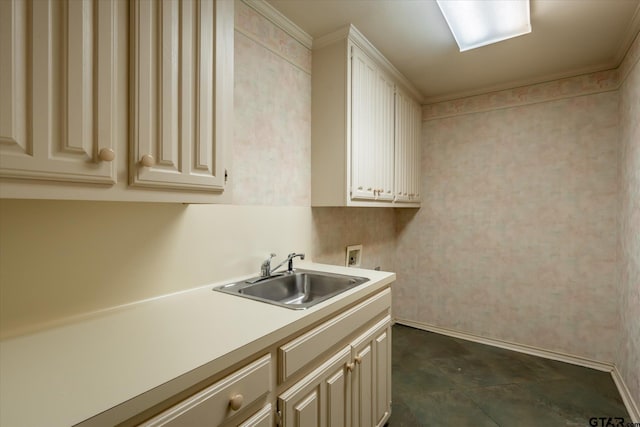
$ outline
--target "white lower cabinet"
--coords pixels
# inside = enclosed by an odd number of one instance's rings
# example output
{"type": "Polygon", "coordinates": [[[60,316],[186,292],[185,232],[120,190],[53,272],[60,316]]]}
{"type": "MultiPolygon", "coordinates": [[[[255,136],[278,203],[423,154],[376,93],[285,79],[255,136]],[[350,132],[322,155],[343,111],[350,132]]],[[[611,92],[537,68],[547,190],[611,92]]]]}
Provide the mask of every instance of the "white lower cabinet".
{"type": "Polygon", "coordinates": [[[387,316],[364,333],[352,343],[353,359],[355,364],[353,372],[352,405],[353,410],[352,425],[361,427],[380,426],[384,425],[390,414],[391,390],[391,349],[390,345],[391,339],[391,326],[390,317],[387,316]]]}
{"type": "Polygon", "coordinates": [[[347,346],[330,358],[311,373],[295,384],[278,398],[278,407],[281,425],[294,427],[327,426],[349,426],[349,388],[348,372],[351,361],[351,349],[347,346]]]}
{"type": "Polygon", "coordinates": [[[386,288],[353,305],[338,312],[311,328],[291,335],[278,344],[273,344],[255,355],[248,364],[244,364],[197,393],[168,408],[144,423],[128,422],[120,425],[186,427],[194,426],[256,427],[380,427],[389,419],[391,399],[391,290],[386,288]],[[277,367],[277,372],[273,372],[272,367],[277,367]]]}
{"type": "MultiPolygon", "coordinates": [[[[225,423],[230,418],[245,412],[245,408],[268,395],[271,388],[271,355],[266,355],[234,372],[201,391],[179,403],[140,425],[146,427],[198,427],[206,425],[215,426],[225,423]]],[[[259,418],[254,424],[241,424],[249,426],[261,426],[259,418]]]]}
{"type": "Polygon", "coordinates": [[[386,316],[319,366],[319,367],[292,386],[278,398],[278,412],[281,426],[294,427],[318,426],[322,427],[341,426],[368,427],[383,426],[390,416],[391,393],[391,356],[390,352],[391,326],[390,316],[386,316]]]}

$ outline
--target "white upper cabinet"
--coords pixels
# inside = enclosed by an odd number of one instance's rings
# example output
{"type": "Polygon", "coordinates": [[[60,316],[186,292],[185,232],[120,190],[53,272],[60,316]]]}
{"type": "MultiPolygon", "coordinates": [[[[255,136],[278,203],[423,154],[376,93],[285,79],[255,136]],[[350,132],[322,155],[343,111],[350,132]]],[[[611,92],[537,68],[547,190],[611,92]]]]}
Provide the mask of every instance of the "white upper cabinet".
{"type": "Polygon", "coordinates": [[[1,177],[113,184],[116,180],[115,157],[127,155],[117,149],[114,134],[116,112],[115,93],[116,89],[114,57],[116,48],[115,1],[52,1],[4,0],[0,2],[0,173],[1,177]]]}
{"type": "Polygon", "coordinates": [[[419,175],[420,106],[415,99],[420,95],[405,78],[351,25],[343,29],[314,41],[312,80],[312,206],[356,206],[419,207],[418,187],[419,175]]]}
{"type": "Polygon", "coordinates": [[[351,77],[352,97],[351,122],[352,126],[351,191],[352,199],[374,199],[376,188],[376,171],[375,167],[376,155],[376,149],[378,138],[371,124],[375,122],[376,116],[375,100],[377,89],[377,70],[375,64],[362,52],[358,48],[353,48],[352,59],[352,72],[351,77]]]}
{"type": "Polygon", "coordinates": [[[421,106],[403,91],[398,88],[395,98],[396,125],[395,130],[395,162],[396,166],[395,183],[395,200],[408,203],[419,203],[421,199],[420,190],[420,172],[421,168],[420,145],[421,123],[421,106]]]}
{"type": "Polygon", "coordinates": [[[229,203],[231,194],[225,186],[230,169],[230,144],[233,137],[233,66],[234,0],[228,0],[0,0],[0,197],[60,199],[217,203],[229,203]]]}
{"type": "Polygon", "coordinates": [[[357,46],[352,46],[351,64],[352,70],[351,77],[352,99],[351,122],[352,126],[351,135],[351,200],[393,200],[394,156],[394,81],[382,70],[357,46]]]}
{"type": "Polygon", "coordinates": [[[219,78],[215,64],[226,59],[224,50],[216,48],[216,40],[224,23],[217,9],[225,6],[227,2],[188,0],[181,1],[169,0],[162,1],[132,0],[131,5],[131,47],[132,81],[131,89],[132,115],[130,179],[132,185],[158,187],[180,188],[209,191],[220,191],[224,190],[225,176],[221,144],[216,144],[216,123],[222,119],[222,104],[217,103],[216,83],[219,78]]]}

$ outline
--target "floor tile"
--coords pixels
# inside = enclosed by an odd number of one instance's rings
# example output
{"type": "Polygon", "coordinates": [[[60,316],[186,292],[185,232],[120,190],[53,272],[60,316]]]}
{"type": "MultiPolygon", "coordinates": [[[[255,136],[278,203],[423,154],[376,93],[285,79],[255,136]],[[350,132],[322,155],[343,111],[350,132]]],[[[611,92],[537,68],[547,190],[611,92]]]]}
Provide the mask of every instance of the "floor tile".
{"type": "MultiPolygon", "coordinates": [[[[439,427],[463,426],[486,427],[495,427],[499,426],[469,398],[460,392],[456,391],[444,392],[426,393],[403,397],[404,402],[420,426],[439,427]]],[[[389,425],[395,427],[393,416],[389,425]]]]}
{"type": "Polygon", "coordinates": [[[389,427],[408,426],[516,426],[521,427],[588,426],[590,417],[623,417],[626,421],[630,419],[610,374],[582,367],[398,325],[393,328],[392,358],[392,415],[389,422],[389,427]]]}
{"type": "Polygon", "coordinates": [[[537,427],[542,426],[586,426],[585,421],[576,416],[569,416],[547,400],[541,399],[538,394],[527,389],[527,385],[508,385],[494,386],[479,388],[465,392],[478,406],[501,426],[537,427]]]}

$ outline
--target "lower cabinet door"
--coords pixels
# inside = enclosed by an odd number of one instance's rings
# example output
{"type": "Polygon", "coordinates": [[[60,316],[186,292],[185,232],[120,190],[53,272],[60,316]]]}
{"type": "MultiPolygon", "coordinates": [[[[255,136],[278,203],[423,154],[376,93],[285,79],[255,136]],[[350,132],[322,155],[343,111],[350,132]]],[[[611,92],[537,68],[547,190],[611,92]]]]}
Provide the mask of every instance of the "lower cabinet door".
{"type": "Polygon", "coordinates": [[[350,370],[354,368],[351,362],[351,349],[348,345],[316,369],[295,384],[278,398],[278,409],[282,418],[282,425],[289,427],[335,427],[350,426],[350,370]]]}
{"type": "Polygon", "coordinates": [[[351,343],[355,366],[353,375],[352,400],[352,426],[357,427],[371,427],[384,425],[390,414],[391,390],[391,364],[390,345],[391,341],[390,318],[387,316],[378,322],[351,343]]]}

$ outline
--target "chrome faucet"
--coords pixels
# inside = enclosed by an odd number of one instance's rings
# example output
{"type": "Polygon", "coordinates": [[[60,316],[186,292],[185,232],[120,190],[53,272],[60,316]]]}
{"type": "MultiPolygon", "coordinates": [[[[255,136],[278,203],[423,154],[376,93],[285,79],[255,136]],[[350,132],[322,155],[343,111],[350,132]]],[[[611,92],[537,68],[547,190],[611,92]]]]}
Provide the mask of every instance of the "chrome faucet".
{"type": "Polygon", "coordinates": [[[288,273],[292,273],[293,271],[293,259],[297,257],[300,257],[301,261],[305,259],[305,254],[301,253],[292,253],[287,256],[288,257],[269,272],[272,273],[274,272],[279,268],[286,263],[288,263],[288,266],[286,272],[288,273]]]}

